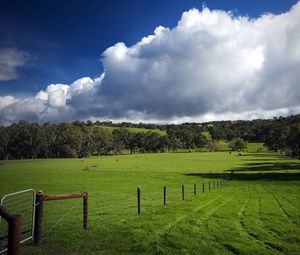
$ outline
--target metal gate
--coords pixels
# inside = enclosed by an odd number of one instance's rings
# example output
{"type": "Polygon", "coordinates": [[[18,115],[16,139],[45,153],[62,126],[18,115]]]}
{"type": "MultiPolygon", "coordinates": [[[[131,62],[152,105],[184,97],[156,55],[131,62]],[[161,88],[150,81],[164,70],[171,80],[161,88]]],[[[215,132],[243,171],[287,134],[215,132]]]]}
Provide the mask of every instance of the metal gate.
{"type": "MultiPolygon", "coordinates": [[[[8,194],[2,197],[0,204],[6,208],[9,212],[15,215],[21,215],[21,239],[20,244],[30,240],[33,240],[34,232],[35,215],[36,195],[35,190],[30,189],[20,191],[8,194]]],[[[0,254],[7,251],[6,245],[8,236],[8,227],[6,222],[0,218],[0,254]]]]}

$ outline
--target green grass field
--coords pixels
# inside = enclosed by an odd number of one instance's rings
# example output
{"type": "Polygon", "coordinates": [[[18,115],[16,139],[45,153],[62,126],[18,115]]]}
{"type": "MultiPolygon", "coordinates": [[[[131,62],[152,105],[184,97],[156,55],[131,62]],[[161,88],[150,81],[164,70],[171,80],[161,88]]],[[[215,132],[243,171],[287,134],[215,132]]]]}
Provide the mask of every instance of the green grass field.
{"type": "Polygon", "coordinates": [[[22,246],[22,254],[193,254],[300,254],[300,206],[299,202],[300,192],[300,161],[290,159],[275,153],[265,151],[257,153],[257,149],[262,144],[252,144],[250,148],[240,156],[237,152],[205,152],[141,154],[118,156],[94,157],[86,159],[63,159],[4,161],[0,162],[0,197],[7,193],[28,188],[34,188],[48,194],[73,193],[89,191],[89,230],[82,230],[82,199],[45,202],[44,234],[42,247],[35,247],[30,244],[22,246]],[[225,174],[232,177],[223,188],[208,190],[208,182],[215,183],[220,180],[208,176],[204,178],[206,191],[202,193],[202,173],[225,174]],[[141,185],[141,215],[136,214],[136,188],[141,185]],[[163,186],[167,186],[167,206],[163,208],[163,186]],[[185,202],[181,198],[181,184],[185,185],[185,202]],[[197,196],[193,194],[193,184],[197,183],[197,196]],[[233,176],[227,170],[237,171],[233,176]]]}
{"type": "MultiPolygon", "coordinates": [[[[149,132],[153,132],[157,133],[161,135],[166,135],[166,132],[158,129],[151,129],[139,128],[135,128],[131,127],[129,128],[124,128],[126,129],[130,132],[135,133],[143,132],[145,133],[149,132]]],[[[96,127],[103,128],[110,131],[111,132],[116,129],[120,129],[120,127],[101,126],[98,126],[96,127]]]]}

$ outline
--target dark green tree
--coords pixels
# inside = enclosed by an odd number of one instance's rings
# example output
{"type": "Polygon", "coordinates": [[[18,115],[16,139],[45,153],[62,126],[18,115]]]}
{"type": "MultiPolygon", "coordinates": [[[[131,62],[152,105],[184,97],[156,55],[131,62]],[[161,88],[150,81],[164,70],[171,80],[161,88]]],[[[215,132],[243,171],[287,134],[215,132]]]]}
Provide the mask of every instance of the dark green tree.
{"type": "Polygon", "coordinates": [[[114,129],[112,133],[113,137],[114,151],[116,154],[121,154],[123,150],[129,148],[128,144],[129,138],[129,133],[128,129],[124,128],[117,128],[119,129],[114,129]]]}
{"type": "Polygon", "coordinates": [[[9,158],[8,149],[9,139],[9,135],[6,128],[4,127],[0,127],[0,159],[3,160],[4,160],[9,158]]]}
{"type": "Polygon", "coordinates": [[[97,127],[96,127],[93,129],[92,138],[94,146],[94,150],[96,151],[98,155],[107,155],[113,148],[113,138],[111,132],[103,128],[97,127]]]}
{"type": "Polygon", "coordinates": [[[76,157],[80,156],[80,152],[82,147],[83,135],[79,126],[75,126],[67,123],[64,123],[57,125],[56,132],[57,135],[54,146],[54,150],[56,151],[56,157],[68,158],[71,157],[76,157]]]}

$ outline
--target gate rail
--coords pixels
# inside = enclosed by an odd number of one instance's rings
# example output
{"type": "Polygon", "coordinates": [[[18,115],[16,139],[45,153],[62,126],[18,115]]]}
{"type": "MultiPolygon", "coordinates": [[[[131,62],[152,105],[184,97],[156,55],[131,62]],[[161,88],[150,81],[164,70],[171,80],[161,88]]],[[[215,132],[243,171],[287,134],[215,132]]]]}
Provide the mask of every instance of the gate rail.
{"type": "Polygon", "coordinates": [[[0,205],[0,215],[8,224],[8,241],[7,248],[1,251],[2,252],[7,251],[7,255],[18,255],[20,250],[21,230],[21,216],[19,215],[12,215],[4,206],[0,205]]]}
{"type": "MultiPolygon", "coordinates": [[[[1,206],[9,209],[10,210],[11,210],[15,215],[13,207],[12,209],[8,208],[5,204],[5,201],[10,198],[13,197],[24,194],[31,193],[31,202],[30,200],[31,208],[31,220],[30,218],[31,223],[30,232],[30,236],[25,238],[23,238],[22,234],[22,230],[21,233],[20,242],[21,244],[27,241],[32,240],[33,240],[34,236],[35,215],[36,199],[36,193],[34,189],[27,189],[25,190],[19,191],[12,193],[7,194],[3,196],[0,202],[0,204],[1,206]]],[[[23,225],[26,220],[24,217],[24,216],[21,212],[21,215],[23,219],[23,225]]],[[[17,214],[19,214],[18,211],[17,214]]],[[[0,221],[1,223],[1,218],[0,221]]]]}

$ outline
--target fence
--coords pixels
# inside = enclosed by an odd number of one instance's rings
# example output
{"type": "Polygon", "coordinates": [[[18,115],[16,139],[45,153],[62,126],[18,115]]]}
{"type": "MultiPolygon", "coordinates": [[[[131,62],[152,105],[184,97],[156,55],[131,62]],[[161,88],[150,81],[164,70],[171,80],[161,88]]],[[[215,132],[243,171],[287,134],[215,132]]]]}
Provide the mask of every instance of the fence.
{"type": "MultiPolygon", "coordinates": [[[[116,217],[120,220],[119,212],[134,216],[134,209],[138,215],[144,213],[148,208],[161,205],[164,207],[178,203],[198,194],[210,191],[224,186],[226,181],[222,180],[217,182],[206,182],[203,180],[201,185],[194,183],[187,185],[182,185],[180,190],[178,184],[176,189],[174,186],[164,186],[162,191],[152,192],[151,195],[155,194],[156,199],[149,199],[148,193],[142,193],[142,190],[140,186],[137,187],[137,198],[124,199],[126,206],[121,206],[122,198],[122,193],[119,197],[120,203],[110,203],[110,206],[105,206],[98,200],[94,200],[93,204],[97,206],[101,203],[101,208],[96,215],[101,215],[100,220],[102,220],[101,224],[107,220],[106,224],[110,224],[109,221],[116,217]],[[118,213],[115,208],[120,208],[118,213]],[[107,215],[109,216],[106,218],[101,216],[107,215]],[[209,189],[206,191],[206,186],[209,189]],[[161,198],[159,200],[159,193],[161,198]],[[131,209],[130,211],[126,209],[131,209]]],[[[42,241],[43,233],[44,209],[44,203],[47,201],[83,198],[83,228],[88,229],[88,192],[84,192],[75,194],[46,195],[40,192],[36,194],[35,201],[34,228],[33,235],[33,240],[35,244],[40,245],[42,241]]],[[[9,255],[18,255],[21,238],[21,217],[18,215],[12,215],[3,205],[0,209],[1,217],[8,222],[8,234],[7,249],[9,255]]],[[[52,227],[53,229],[56,225],[55,223],[52,227]]]]}
{"type": "MultiPolygon", "coordinates": [[[[130,189],[113,193],[109,190],[98,190],[102,193],[94,192],[92,197],[91,197],[95,214],[99,216],[98,224],[107,225],[117,221],[127,220],[127,217],[133,217],[135,213],[139,215],[147,213],[151,213],[152,209],[159,209],[160,206],[167,207],[174,205],[180,205],[181,202],[200,194],[201,193],[208,192],[209,181],[204,181],[200,183],[191,183],[178,186],[178,184],[171,186],[164,186],[153,191],[153,187],[142,189],[141,185],[136,188],[136,197],[128,196],[130,189]],[[113,201],[118,201],[118,203],[112,202],[113,201]],[[115,196],[110,195],[115,194],[115,196]]],[[[35,243],[39,244],[44,236],[47,235],[63,225],[74,227],[69,219],[63,219],[72,212],[72,208],[78,208],[78,203],[75,207],[74,203],[68,203],[60,210],[60,214],[53,215],[53,210],[48,211],[49,216],[44,216],[44,209],[43,209],[40,217],[37,208],[35,238],[35,243]],[[45,229],[42,234],[42,224],[43,220],[45,229]],[[59,225],[57,223],[59,222],[63,222],[59,225]]],[[[41,199],[42,201],[41,205],[43,208],[43,201],[58,200],[69,198],[77,198],[84,197],[85,192],[80,194],[58,195],[54,196],[42,195],[40,199],[40,194],[37,195],[37,205],[41,199]]],[[[210,183],[211,191],[220,187],[224,186],[225,183],[223,180],[210,183]]],[[[84,211],[87,218],[87,204],[84,211]]],[[[87,228],[87,223],[83,227],[87,228]]],[[[87,202],[87,196],[85,201],[87,202]]]]}
{"type": "MultiPolygon", "coordinates": [[[[140,214],[141,214],[141,199],[142,197],[141,192],[141,188],[139,185],[137,188],[137,213],[140,214]]],[[[163,203],[162,203],[164,207],[167,205],[167,186],[164,186],[163,189],[163,203]]],[[[219,188],[223,187],[225,185],[225,181],[223,180],[216,182],[216,186],[215,186],[215,182],[213,182],[213,189],[215,189],[215,187],[219,188]]],[[[185,185],[182,185],[181,188],[181,199],[184,200],[185,200],[185,185]]],[[[197,185],[198,184],[194,183],[193,188],[193,195],[196,196],[197,194],[197,185]]],[[[205,183],[203,180],[202,187],[202,191],[204,194],[205,190],[205,183]]],[[[211,191],[212,189],[211,182],[208,182],[208,190],[211,191]]]]}
{"type": "Polygon", "coordinates": [[[36,208],[35,217],[34,238],[34,243],[38,245],[40,245],[42,241],[43,222],[44,206],[44,202],[47,201],[61,200],[68,199],[82,198],[83,200],[83,228],[87,230],[88,224],[88,193],[84,192],[76,194],[69,194],[49,195],[45,195],[41,192],[39,192],[36,196],[36,208]]]}

